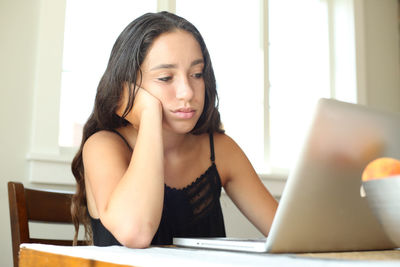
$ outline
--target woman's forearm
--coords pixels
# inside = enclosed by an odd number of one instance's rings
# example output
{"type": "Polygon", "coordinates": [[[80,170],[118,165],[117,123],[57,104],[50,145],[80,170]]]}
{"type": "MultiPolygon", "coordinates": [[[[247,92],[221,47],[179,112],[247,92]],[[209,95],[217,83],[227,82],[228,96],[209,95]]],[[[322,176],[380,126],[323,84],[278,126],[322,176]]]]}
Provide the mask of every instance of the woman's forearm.
{"type": "Polygon", "coordinates": [[[147,247],[158,228],[161,217],[164,195],[163,143],[162,132],[162,117],[158,114],[149,110],[142,114],[136,142],[128,168],[112,194],[105,210],[100,216],[102,222],[122,244],[131,247],[147,247]]]}

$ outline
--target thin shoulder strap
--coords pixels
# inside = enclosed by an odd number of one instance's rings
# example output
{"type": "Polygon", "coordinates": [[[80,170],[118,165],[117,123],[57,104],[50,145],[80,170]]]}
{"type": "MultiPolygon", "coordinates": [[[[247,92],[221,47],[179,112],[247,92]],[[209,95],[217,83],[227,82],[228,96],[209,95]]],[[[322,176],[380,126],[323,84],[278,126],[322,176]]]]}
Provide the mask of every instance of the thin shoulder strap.
{"type": "Polygon", "coordinates": [[[125,143],[128,147],[130,151],[131,150],[132,152],[132,149],[130,145],[123,135],[118,132],[118,131],[114,129],[110,130],[115,133],[119,136],[121,137],[121,138],[125,143]]]}
{"type": "Polygon", "coordinates": [[[209,136],[210,146],[210,150],[211,156],[210,154],[210,159],[212,163],[215,163],[215,159],[214,146],[213,133],[210,133],[209,136]]]}

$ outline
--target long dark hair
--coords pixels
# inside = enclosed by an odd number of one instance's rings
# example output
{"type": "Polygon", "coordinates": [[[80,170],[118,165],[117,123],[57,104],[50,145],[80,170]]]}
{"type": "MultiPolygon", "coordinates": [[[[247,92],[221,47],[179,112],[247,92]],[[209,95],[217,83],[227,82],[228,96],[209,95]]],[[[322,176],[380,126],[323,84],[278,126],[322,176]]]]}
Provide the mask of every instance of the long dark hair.
{"type": "Polygon", "coordinates": [[[85,239],[90,243],[92,239],[92,235],[88,213],[84,177],[84,168],[82,154],[84,144],[89,137],[100,130],[110,130],[125,126],[130,123],[124,118],[132,108],[135,95],[134,88],[130,88],[129,93],[128,104],[122,117],[115,114],[120,101],[124,84],[140,85],[141,70],[140,68],[149,48],[153,42],[160,34],[180,29],[191,33],[200,45],[204,62],[203,74],[205,86],[205,98],[204,109],[197,123],[190,133],[196,134],[223,132],[218,109],[218,97],[216,89],[216,83],[209,53],[201,35],[194,25],[179,16],[164,11],[159,13],[147,13],[134,20],[121,33],[114,44],[107,67],[99,83],[93,110],[83,128],[82,141],[79,149],[72,162],[72,171],[77,183],[76,192],[72,200],[71,212],[75,228],[74,244],[76,244],[80,224],[84,224],[85,232],[85,239]]]}

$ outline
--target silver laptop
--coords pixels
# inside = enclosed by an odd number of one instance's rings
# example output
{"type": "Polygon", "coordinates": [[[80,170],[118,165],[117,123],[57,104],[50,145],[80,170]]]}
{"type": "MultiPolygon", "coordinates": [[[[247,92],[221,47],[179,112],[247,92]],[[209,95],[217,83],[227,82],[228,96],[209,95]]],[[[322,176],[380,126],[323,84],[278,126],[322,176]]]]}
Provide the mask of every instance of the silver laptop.
{"type": "Polygon", "coordinates": [[[361,175],[364,168],[371,160],[384,156],[400,158],[400,114],[377,111],[360,105],[346,103],[330,99],[321,99],[317,105],[312,122],[297,161],[287,180],[268,238],[256,240],[221,238],[174,238],[172,243],[178,246],[200,247],[216,249],[277,253],[349,251],[390,249],[396,246],[389,240],[369,208],[366,200],[362,195],[361,184],[361,175]]]}

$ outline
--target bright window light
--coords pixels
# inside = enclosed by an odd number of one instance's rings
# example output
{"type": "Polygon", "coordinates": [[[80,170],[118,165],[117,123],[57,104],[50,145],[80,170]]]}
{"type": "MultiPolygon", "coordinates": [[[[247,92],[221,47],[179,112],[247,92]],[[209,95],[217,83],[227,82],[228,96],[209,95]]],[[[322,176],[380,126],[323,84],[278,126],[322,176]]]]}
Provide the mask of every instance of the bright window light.
{"type": "Polygon", "coordinates": [[[105,70],[112,47],[116,39],[122,30],[135,18],[147,12],[155,12],[157,1],[125,0],[67,0],[64,41],[63,69],[62,76],[60,112],[60,122],[59,145],[63,147],[68,147],[79,146],[81,140],[82,128],[92,110],[98,83],[105,70]]]}
{"type": "MultiPolygon", "coordinates": [[[[332,33],[330,25],[333,21],[329,11],[328,0],[271,0],[267,1],[213,0],[175,0],[176,14],[190,20],[202,33],[209,50],[216,77],[219,97],[221,118],[226,131],[242,148],[256,169],[257,173],[280,172],[287,173],[295,160],[317,100],[322,97],[355,98],[356,90],[353,80],[347,76],[355,76],[355,66],[353,60],[339,61],[336,54],[342,52],[332,49],[332,36],[336,37],[336,50],[343,44],[352,47],[347,40],[352,40],[353,32],[348,30],[345,42],[337,43],[340,39],[339,32],[332,33]],[[263,27],[263,4],[268,3],[268,27],[263,27]],[[350,83],[350,89],[339,91],[333,84],[345,88],[350,83]],[[269,67],[267,77],[265,75],[264,65],[269,67]],[[341,74],[344,65],[347,75],[341,74]],[[268,45],[263,44],[265,36],[268,45]],[[264,99],[268,99],[269,103],[264,103],[264,99]],[[264,62],[264,58],[268,58],[268,62],[264,62]]],[[[88,118],[93,106],[97,85],[105,69],[113,43],[124,27],[136,17],[147,12],[155,12],[157,8],[157,1],[129,0],[67,0],[62,81],[59,146],[71,147],[80,145],[82,126],[88,118]]],[[[348,7],[344,6],[341,15],[351,11],[348,7]]],[[[348,58],[352,58],[350,49],[348,53],[348,58]]]]}

